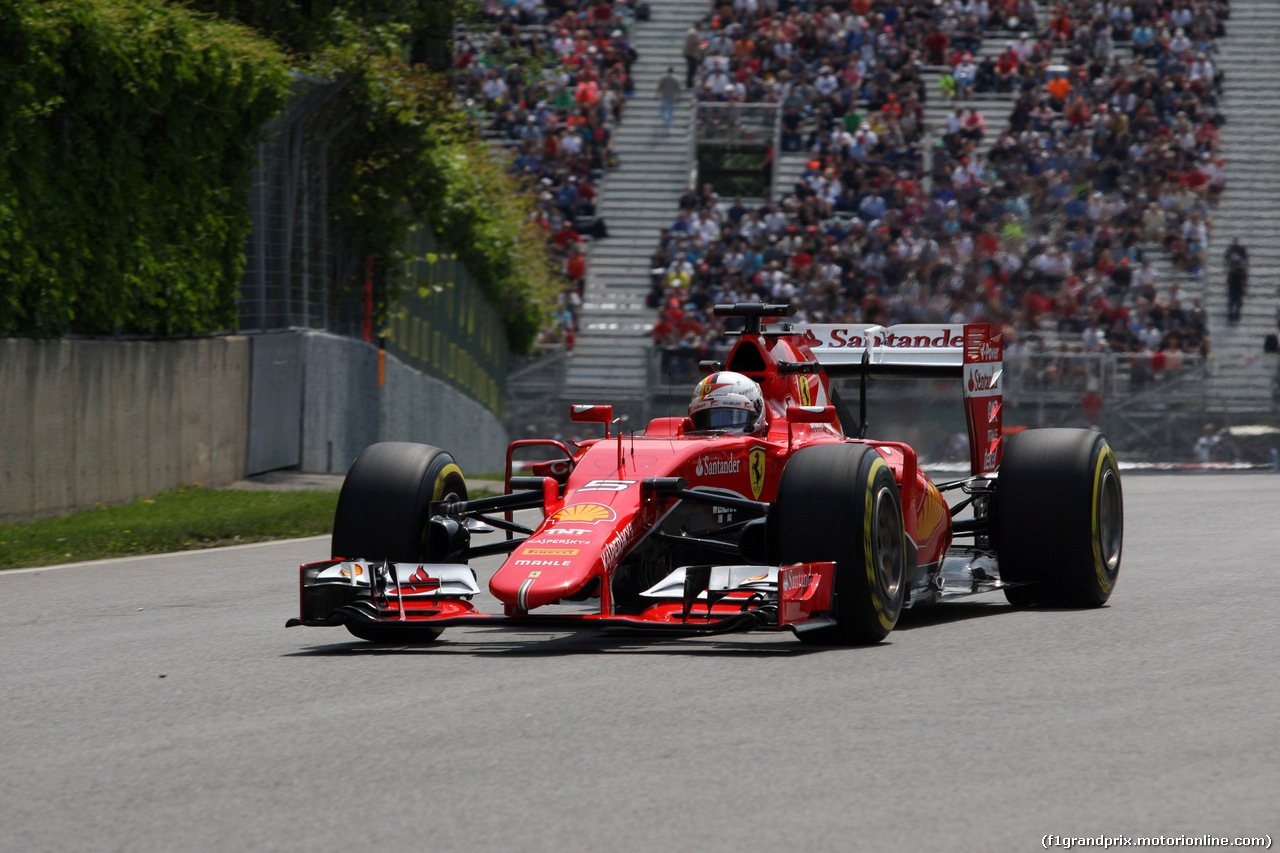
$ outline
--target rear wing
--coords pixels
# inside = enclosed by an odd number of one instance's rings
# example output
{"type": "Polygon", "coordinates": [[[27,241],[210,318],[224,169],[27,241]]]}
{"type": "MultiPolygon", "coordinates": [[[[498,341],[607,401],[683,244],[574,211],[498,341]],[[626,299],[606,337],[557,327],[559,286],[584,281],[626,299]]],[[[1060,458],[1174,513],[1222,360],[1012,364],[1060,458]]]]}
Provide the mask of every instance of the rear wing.
{"type": "Polygon", "coordinates": [[[796,324],[792,330],[806,341],[815,358],[830,377],[961,379],[970,444],[971,469],[975,477],[998,469],[1002,454],[1002,336],[1000,326],[985,324],[904,324],[889,326],[861,324],[796,324]]]}

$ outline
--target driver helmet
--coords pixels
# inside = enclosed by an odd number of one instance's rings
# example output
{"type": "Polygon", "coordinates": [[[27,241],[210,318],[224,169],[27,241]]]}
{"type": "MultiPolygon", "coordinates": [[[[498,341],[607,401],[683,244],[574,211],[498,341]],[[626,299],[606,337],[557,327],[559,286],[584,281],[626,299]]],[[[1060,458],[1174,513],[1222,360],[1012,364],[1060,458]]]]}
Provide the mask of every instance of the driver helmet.
{"type": "Polygon", "coordinates": [[[762,394],[757,384],[748,377],[736,372],[719,371],[704,378],[696,388],[689,410],[695,431],[719,430],[727,432],[747,435],[755,434],[766,425],[766,411],[762,394]]]}

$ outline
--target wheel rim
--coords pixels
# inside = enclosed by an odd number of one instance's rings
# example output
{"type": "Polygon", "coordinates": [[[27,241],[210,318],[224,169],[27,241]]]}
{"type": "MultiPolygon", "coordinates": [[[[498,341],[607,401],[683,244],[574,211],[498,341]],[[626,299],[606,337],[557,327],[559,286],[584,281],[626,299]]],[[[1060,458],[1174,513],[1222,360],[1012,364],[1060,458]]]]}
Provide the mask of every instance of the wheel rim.
{"type": "MultiPolygon", "coordinates": [[[[462,501],[467,499],[467,493],[465,481],[459,476],[446,475],[442,489],[440,501],[462,501]]],[[[419,551],[429,560],[428,548],[430,513],[427,517],[423,519],[422,527],[419,536],[419,551]]]]}
{"type": "Polygon", "coordinates": [[[1122,499],[1119,480],[1114,470],[1108,467],[1103,471],[1100,486],[1097,513],[1097,533],[1104,571],[1109,575],[1113,575],[1118,569],[1123,537],[1123,516],[1122,499]]]}
{"type": "Polygon", "coordinates": [[[896,599],[903,580],[901,517],[890,489],[882,488],[876,493],[872,522],[874,542],[873,556],[878,586],[889,601],[896,599]]]}

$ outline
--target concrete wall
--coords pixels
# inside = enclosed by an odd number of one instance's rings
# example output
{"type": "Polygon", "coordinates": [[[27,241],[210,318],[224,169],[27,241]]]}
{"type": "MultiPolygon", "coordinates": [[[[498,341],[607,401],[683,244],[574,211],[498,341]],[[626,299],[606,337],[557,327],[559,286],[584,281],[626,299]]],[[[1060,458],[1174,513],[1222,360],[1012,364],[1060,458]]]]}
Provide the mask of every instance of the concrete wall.
{"type": "Polygon", "coordinates": [[[247,440],[250,352],[249,339],[237,336],[179,341],[133,342],[0,339],[0,521],[53,516],[103,503],[117,503],[194,482],[213,487],[224,485],[243,475],[247,440]]]}
{"type": "Polygon", "coordinates": [[[322,332],[304,332],[303,337],[302,451],[300,469],[307,472],[345,473],[363,448],[379,440],[380,392],[377,382],[377,348],[371,344],[322,332]]]}
{"type": "Polygon", "coordinates": [[[378,350],[372,345],[327,333],[307,331],[272,335],[272,346],[255,346],[244,336],[160,342],[40,341],[0,338],[0,522],[55,516],[101,504],[120,503],[194,482],[218,488],[244,476],[248,469],[251,379],[258,359],[298,358],[301,369],[275,371],[271,393],[255,395],[255,406],[277,406],[281,422],[272,424],[276,430],[298,424],[301,471],[344,473],[367,444],[397,439],[432,444],[450,451],[467,474],[501,471],[508,441],[506,429],[490,411],[444,383],[423,375],[387,355],[384,386],[378,386],[378,350]],[[278,387],[282,381],[301,382],[300,390],[278,387]]]}
{"type": "Polygon", "coordinates": [[[378,440],[404,440],[434,445],[450,451],[466,475],[500,472],[504,468],[506,451],[510,438],[504,424],[488,409],[439,380],[421,374],[389,355],[386,360],[385,384],[382,397],[382,426],[378,440]]]}
{"type": "Polygon", "coordinates": [[[377,386],[378,350],[373,345],[322,332],[304,332],[303,351],[302,471],[344,473],[367,445],[379,441],[410,441],[435,445],[451,452],[465,473],[489,473],[502,470],[509,438],[505,427],[488,409],[443,382],[420,373],[387,354],[384,386],[377,386]]]}

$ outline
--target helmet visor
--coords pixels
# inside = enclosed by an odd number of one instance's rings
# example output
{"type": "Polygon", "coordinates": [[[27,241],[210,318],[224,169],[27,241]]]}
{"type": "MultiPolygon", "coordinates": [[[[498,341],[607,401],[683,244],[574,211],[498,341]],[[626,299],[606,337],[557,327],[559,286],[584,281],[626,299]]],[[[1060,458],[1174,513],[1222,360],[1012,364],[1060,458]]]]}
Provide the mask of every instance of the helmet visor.
{"type": "Polygon", "coordinates": [[[752,413],[744,409],[730,408],[710,408],[696,412],[691,415],[695,430],[700,431],[716,429],[744,431],[749,428],[752,420],[752,413]]]}

